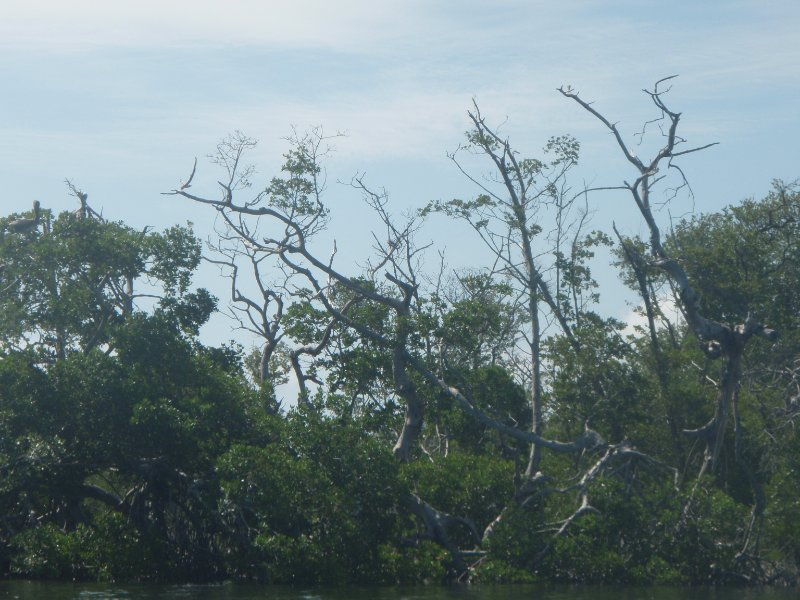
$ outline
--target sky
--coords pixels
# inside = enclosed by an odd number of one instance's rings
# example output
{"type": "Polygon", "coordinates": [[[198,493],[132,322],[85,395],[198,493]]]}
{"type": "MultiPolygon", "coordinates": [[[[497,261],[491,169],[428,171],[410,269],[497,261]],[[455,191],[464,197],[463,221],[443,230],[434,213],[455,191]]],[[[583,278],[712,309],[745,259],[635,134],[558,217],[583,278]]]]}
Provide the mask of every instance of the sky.
{"type": "MultiPolygon", "coordinates": [[[[213,233],[213,212],[161,193],[177,187],[199,157],[196,190],[213,192],[219,173],[205,158],[225,135],[238,129],[261,141],[251,159],[264,183],[278,170],[292,126],[345,133],[328,163],[331,230],[343,258],[354,263],[369,244],[359,220],[364,211],[357,194],[337,182],[363,172],[369,184],[388,190],[395,212],[421,207],[430,200],[473,197],[477,192],[446,156],[462,142],[473,100],[522,154],[536,156],[549,136],[569,133],[583,144],[575,185],[615,185],[634,176],[604,127],[555,90],[569,84],[618,125],[628,141],[655,112],[643,90],[665,76],[678,74],[667,102],[683,115],[680,132],[694,145],[719,144],[682,162],[695,195],[682,197],[658,216],[666,227],[673,216],[712,211],[747,198],[765,196],[774,178],[790,181],[800,176],[796,143],[800,136],[800,3],[795,0],[723,0],[652,2],[645,0],[497,0],[478,2],[471,0],[225,0],[102,0],[1,0],[0,5],[0,180],[0,215],[29,209],[34,198],[56,212],[78,207],[63,182],[67,177],[89,194],[90,204],[107,218],[158,229],[190,221],[202,239],[213,233]]],[[[475,239],[464,228],[436,217],[421,231],[457,265],[481,263],[475,239]]],[[[627,196],[600,192],[589,197],[597,228],[609,229],[614,220],[628,233],[644,233],[627,196]]],[[[627,319],[631,309],[612,285],[611,270],[601,264],[596,271],[611,291],[602,292],[610,315],[627,319]]],[[[213,342],[233,338],[228,321],[216,319],[204,334],[213,342]]],[[[198,282],[225,297],[225,283],[205,269],[198,282]]]]}

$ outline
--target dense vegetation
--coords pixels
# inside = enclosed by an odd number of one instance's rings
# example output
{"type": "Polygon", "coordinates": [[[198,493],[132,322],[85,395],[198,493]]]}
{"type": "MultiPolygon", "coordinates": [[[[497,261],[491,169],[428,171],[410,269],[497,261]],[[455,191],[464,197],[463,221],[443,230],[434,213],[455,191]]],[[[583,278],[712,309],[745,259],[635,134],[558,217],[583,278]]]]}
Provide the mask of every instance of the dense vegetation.
{"type": "MultiPolygon", "coordinates": [[[[388,199],[353,180],[383,228],[362,268],[338,266],[314,241],[329,221],[320,177],[327,139],[318,131],[292,140],[283,171],[244,203],[235,200],[253,186],[241,158],[254,142],[238,134],[220,144],[215,162],[225,169],[220,200],[190,193],[193,175],[173,194],[215,207],[221,217],[219,237],[206,254],[230,280],[229,310],[261,344],[251,353],[236,344],[209,348],[197,335],[220,301],[191,283],[203,249],[189,228],[141,231],[101,218],[73,186],[79,209],[54,216],[46,206],[0,218],[0,574],[7,577],[197,581],[236,578],[273,582],[415,582],[470,578],[474,581],[566,581],[653,583],[796,583],[800,565],[800,441],[795,426],[800,404],[800,191],[779,181],[766,197],[676,223],[662,241],[648,202],[660,164],[691,152],[676,150],[677,113],[669,112],[657,87],[650,95],[670,130],[652,164],[622,151],[639,173],[627,186],[649,229],[647,241],[586,229],[585,190],[571,195],[566,180],[579,155],[579,144],[568,136],[548,141],[542,159],[521,159],[475,109],[467,147],[494,167],[475,199],[433,203],[399,224],[389,211],[388,199]],[[413,242],[422,218],[463,219],[495,257],[487,267],[454,273],[426,271],[425,246],[413,242]],[[622,280],[641,297],[644,324],[634,331],[596,313],[598,291],[590,269],[597,248],[613,246],[622,280]],[[298,400],[285,403],[275,388],[290,380],[298,400]],[[671,321],[662,306],[672,299],[684,316],[671,321]]],[[[569,90],[561,90],[613,130],[617,129],[569,90]]]]}

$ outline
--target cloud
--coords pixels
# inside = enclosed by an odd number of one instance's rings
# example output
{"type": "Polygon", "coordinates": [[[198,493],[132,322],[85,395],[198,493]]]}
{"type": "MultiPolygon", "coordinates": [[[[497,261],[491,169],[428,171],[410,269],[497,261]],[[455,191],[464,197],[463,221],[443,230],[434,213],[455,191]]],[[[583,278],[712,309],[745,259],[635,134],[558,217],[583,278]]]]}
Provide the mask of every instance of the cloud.
{"type": "MultiPolygon", "coordinates": [[[[427,2],[421,0],[272,2],[263,0],[199,1],[14,0],[0,3],[0,72],[7,90],[0,126],[7,154],[43,157],[47,148],[76,158],[104,153],[96,149],[105,144],[132,166],[151,154],[159,164],[211,150],[216,139],[237,128],[263,140],[271,156],[291,123],[302,129],[315,124],[350,133],[336,158],[369,169],[396,161],[445,162],[444,153],[462,141],[472,98],[476,98],[488,119],[496,125],[510,118],[502,130],[522,153],[536,155],[547,136],[569,132],[582,140],[585,160],[603,184],[620,180],[607,164],[618,159],[601,125],[554,91],[561,83],[575,85],[629,136],[653,115],[653,106],[639,90],[661,76],[679,72],[672,105],[686,115],[680,129],[693,142],[723,141],[715,156],[732,146],[730,132],[777,130],[774,120],[788,136],[797,121],[791,92],[800,82],[800,40],[792,30],[798,9],[785,2],[781,11],[750,2],[726,2],[726,10],[679,1],[667,11],[641,10],[641,2],[539,2],[504,0],[487,4],[470,0],[427,2]]],[[[784,149],[763,155],[790,156],[784,149]]]]}
{"type": "MultiPolygon", "coordinates": [[[[640,304],[627,312],[621,319],[627,325],[622,332],[626,335],[639,335],[641,331],[647,331],[648,324],[643,304],[640,304]]],[[[659,297],[659,306],[665,317],[675,328],[683,322],[682,312],[671,295],[666,294],[659,297]]],[[[657,327],[663,326],[663,322],[657,319],[657,327]]]]}
{"type": "Polygon", "coordinates": [[[388,33],[405,29],[411,17],[423,3],[415,1],[384,0],[380,2],[299,0],[284,2],[256,0],[229,0],[225,3],[214,0],[122,0],[110,2],[106,0],[49,0],[31,1],[14,0],[2,3],[0,25],[1,45],[44,50],[61,49],[89,49],[100,46],[149,48],[183,46],[263,45],[289,47],[335,48],[340,51],[356,50],[375,45],[388,33]]]}

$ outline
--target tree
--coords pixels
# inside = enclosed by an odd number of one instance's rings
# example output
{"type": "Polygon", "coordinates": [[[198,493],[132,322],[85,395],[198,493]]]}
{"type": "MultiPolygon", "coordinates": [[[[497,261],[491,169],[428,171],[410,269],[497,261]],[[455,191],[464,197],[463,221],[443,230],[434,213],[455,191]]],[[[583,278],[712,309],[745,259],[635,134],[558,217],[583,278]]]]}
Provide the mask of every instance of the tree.
{"type": "MultiPolygon", "coordinates": [[[[798,306],[797,235],[799,201],[796,184],[774,182],[773,190],[762,200],[748,200],[717,213],[698,215],[679,223],[665,242],[671,252],[680,257],[708,315],[722,323],[734,323],[744,315],[755,315],[782,333],[778,341],[755,338],[741,353],[741,381],[737,390],[738,412],[734,427],[734,440],[727,440],[722,450],[736,468],[729,468],[716,474],[735,497],[757,509],[768,509],[764,531],[770,545],[793,545],[790,522],[796,518],[787,507],[785,492],[797,485],[794,466],[796,438],[793,423],[797,416],[798,383],[797,379],[798,333],[798,306]]],[[[702,371],[707,381],[716,379],[712,359],[707,359],[702,371]]]]}
{"type": "MultiPolygon", "coordinates": [[[[468,145],[458,149],[484,154],[491,162],[496,170],[481,182],[467,173],[454,152],[450,158],[484,192],[472,201],[433,202],[423,210],[424,214],[434,211],[465,220],[489,249],[494,262],[486,277],[505,277],[513,288],[514,308],[522,316],[514,334],[519,337],[508,347],[520,346],[525,359],[517,374],[530,390],[531,414],[531,431],[541,437],[543,430],[543,317],[557,322],[565,336],[578,347],[572,328],[580,320],[584,307],[577,299],[591,283],[588,271],[580,265],[580,237],[586,211],[570,223],[570,212],[581,194],[572,195],[565,177],[578,160],[579,143],[569,136],[550,139],[544,149],[547,161],[520,158],[508,142],[490,127],[476,105],[468,115],[474,127],[467,135],[468,145]],[[547,243],[553,246],[549,255],[541,250],[541,240],[548,211],[552,213],[552,231],[547,232],[547,243]],[[552,270],[554,274],[551,281],[546,274],[552,270]],[[570,246],[569,254],[564,253],[564,246],[570,246]],[[553,265],[543,264],[549,257],[553,265]]],[[[541,444],[532,443],[526,475],[532,478],[538,470],[541,459],[541,444]]]]}
{"type": "Polygon", "coordinates": [[[140,231],[99,218],[82,191],[69,185],[81,207],[56,217],[42,206],[0,220],[0,563],[4,573],[37,577],[191,579],[240,578],[292,583],[450,579],[700,583],[796,581],[798,559],[796,495],[798,401],[797,332],[797,188],[780,183],[767,198],[674,224],[664,236],[651,197],[670,172],[686,187],[677,160],[704,147],[682,150],[678,115],[667,107],[663,79],[648,94],[666,127],[652,161],[634,157],[617,127],[570,88],[560,91],[611,130],[624,158],[637,169],[634,183],[602,189],[626,191],[648,227],[647,241],[617,234],[622,279],[642,296],[646,326],[631,332],[620,322],[597,314],[590,258],[610,238],[588,230],[589,189],[572,193],[566,177],[577,159],[577,143],[565,136],[546,144],[542,159],[525,159],[473,108],[466,146],[452,156],[468,177],[464,152],[473,152],[492,168],[473,199],[436,202],[400,219],[391,213],[388,195],[357,176],[349,183],[377,218],[372,253],[356,266],[344,264],[319,233],[329,225],[324,164],[329,142],[321,130],[290,137],[282,172],[258,189],[244,160],[255,142],[238,133],[222,142],[211,159],[225,170],[219,199],[190,191],[195,173],[170,194],[208,205],[218,213],[219,230],[210,255],[230,284],[230,309],[239,326],[259,336],[259,346],[246,357],[237,345],[209,348],[196,335],[216,304],[209,294],[190,285],[201,249],[190,230],[140,231]],[[489,249],[488,264],[450,273],[442,255],[433,273],[423,263],[429,245],[415,241],[432,212],[464,220],[489,249]],[[292,375],[300,392],[296,407],[281,407],[273,386],[292,375]],[[670,324],[659,302],[671,288],[686,321],[670,324]]]}
{"type": "MultiPolygon", "coordinates": [[[[200,260],[200,246],[189,228],[175,226],[160,234],[134,230],[121,223],[107,222],[86,204],[86,194],[72,188],[82,201],[82,208],[76,213],[65,212],[53,220],[49,210],[42,211],[45,216],[42,227],[15,233],[12,228],[0,238],[0,262],[2,266],[2,288],[0,292],[0,340],[4,351],[25,349],[35,354],[42,363],[50,364],[74,352],[89,353],[96,348],[108,353],[113,350],[112,331],[132,315],[139,302],[154,303],[162,310],[173,315],[186,330],[196,331],[214,310],[215,302],[206,290],[189,291],[191,275],[200,260]]],[[[0,227],[8,228],[13,219],[0,221],[0,227]]]]}
{"type": "Polygon", "coordinates": [[[142,232],[100,218],[86,203],[86,195],[80,192],[81,210],[54,217],[46,210],[40,227],[7,233],[0,241],[4,283],[0,297],[3,319],[0,328],[0,410],[2,425],[0,481],[3,519],[0,525],[0,552],[18,573],[76,577],[103,576],[97,568],[136,575],[151,560],[161,560],[165,571],[195,576],[213,563],[206,552],[217,523],[207,504],[212,498],[200,498],[217,453],[247,429],[248,394],[239,382],[236,357],[222,349],[206,349],[193,337],[214,308],[214,298],[204,290],[191,291],[191,275],[199,260],[199,243],[187,228],[174,227],[163,233],[142,232]],[[109,547],[115,535],[131,544],[122,548],[109,547]],[[87,555],[66,557],[59,548],[87,555]]]}
{"type": "MultiPolygon", "coordinates": [[[[646,260],[629,244],[624,251],[631,256],[632,262],[649,264],[663,271],[675,290],[675,297],[689,327],[711,359],[722,358],[714,415],[704,426],[684,432],[705,444],[704,458],[700,467],[698,479],[717,467],[729,420],[733,418],[736,461],[746,474],[754,490],[755,501],[753,506],[751,523],[741,553],[747,552],[752,527],[764,512],[764,497],[761,485],[745,458],[742,443],[742,421],[739,401],[742,375],[742,358],[751,340],[758,337],[773,341],[777,339],[777,331],[768,326],[752,311],[737,314],[738,323],[725,322],[710,316],[701,302],[701,296],[692,283],[682,262],[673,256],[662,240],[661,230],[655,218],[651,201],[652,189],[667,176],[660,173],[660,169],[673,167],[683,176],[675,161],[680,157],[708,148],[711,144],[680,150],[680,145],[685,142],[677,133],[681,114],[670,109],[663,96],[670,90],[658,87],[674,78],[670,77],[657,81],[652,91],[646,91],[661,114],[659,119],[665,123],[664,145],[650,161],[644,161],[631,152],[616,126],[569,87],[560,89],[561,94],[574,101],[611,131],[625,159],[634,167],[637,177],[632,183],[625,183],[622,189],[627,190],[649,229],[648,251],[650,256],[646,260]]],[[[652,331],[653,321],[651,317],[649,321],[652,331]]]]}
{"type": "MultiPolygon", "coordinates": [[[[441,393],[483,427],[489,427],[516,440],[532,444],[525,485],[519,484],[519,496],[531,495],[547,479],[536,472],[543,447],[557,453],[595,455],[579,487],[571,486],[559,491],[579,490],[579,506],[556,535],[561,535],[574,520],[592,510],[588,500],[588,488],[596,478],[617,463],[629,463],[631,474],[639,464],[650,464],[648,458],[624,441],[611,445],[587,425],[572,441],[560,441],[543,437],[540,306],[546,306],[576,351],[581,346],[572,329],[584,314],[580,296],[593,286],[583,261],[600,236],[582,241],[579,235],[582,219],[572,229],[565,220],[574,199],[568,199],[562,178],[577,157],[577,144],[569,138],[553,139],[546,149],[555,156],[549,164],[534,160],[518,162],[512,148],[487,127],[478,112],[470,117],[476,128],[469,140],[494,163],[504,196],[482,196],[470,204],[460,201],[433,207],[398,223],[389,211],[387,193],[372,191],[359,176],[350,182],[373,211],[385,231],[373,234],[375,255],[367,261],[366,271],[349,274],[336,265],[335,252],[323,259],[314,243],[314,236],[325,223],[327,210],[315,178],[322,172],[319,149],[325,138],[319,130],[306,137],[293,136],[283,169],[290,177],[276,180],[249,199],[240,200],[234,185],[222,184],[222,196],[217,199],[188,192],[184,185],[170,193],[217,209],[229,228],[225,238],[239,240],[249,250],[253,266],[267,257],[278,260],[292,281],[304,281],[304,287],[296,287],[292,294],[301,302],[311,302],[315,311],[323,311],[335,324],[335,330],[358,341],[358,346],[376,348],[391,365],[393,391],[405,406],[405,419],[393,450],[401,461],[411,461],[423,430],[425,411],[431,397],[441,393]],[[484,213],[493,211],[498,226],[512,229],[505,239],[488,237],[503,267],[501,273],[517,284],[522,301],[513,300],[503,312],[523,314],[530,333],[526,341],[529,354],[528,382],[532,382],[532,428],[526,431],[489,412],[503,405],[477,400],[456,369],[449,367],[444,344],[433,344],[430,334],[416,327],[431,315],[419,275],[424,247],[414,241],[419,222],[432,209],[448,210],[470,221],[481,235],[487,226],[484,213]],[[544,200],[553,203],[557,217],[555,258],[558,292],[553,292],[534,256],[533,239],[541,230],[534,218],[544,200]],[[379,322],[359,317],[365,307],[387,314],[379,322]],[[294,187],[315,191],[312,195],[271,194],[274,189],[285,190],[294,187]],[[523,253],[519,260],[507,254],[518,241],[523,253]],[[569,245],[569,252],[561,251],[562,245],[569,245]],[[430,352],[437,345],[444,351],[430,352]]],[[[465,570],[464,553],[454,547],[445,530],[433,524],[444,518],[421,498],[409,505],[425,525],[428,536],[449,549],[459,570],[465,570]]],[[[250,145],[240,138],[232,154],[238,158],[250,145]]],[[[237,182],[236,159],[227,179],[237,182]]],[[[504,336],[515,345],[517,330],[504,336]]],[[[602,381],[591,382],[602,394],[602,381]]],[[[441,334],[437,341],[444,341],[450,332],[441,334]]],[[[326,326],[322,338],[331,332],[326,326]]],[[[475,385],[476,393],[486,389],[475,385]]],[[[498,274],[489,270],[489,279],[498,274]]]]}

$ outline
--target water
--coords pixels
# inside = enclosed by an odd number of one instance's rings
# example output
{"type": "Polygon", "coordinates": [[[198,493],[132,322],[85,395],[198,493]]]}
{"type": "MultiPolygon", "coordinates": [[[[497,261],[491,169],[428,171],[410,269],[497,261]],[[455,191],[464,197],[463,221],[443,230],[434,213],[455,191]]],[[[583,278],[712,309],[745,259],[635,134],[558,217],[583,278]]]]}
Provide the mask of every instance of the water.
{"type": "Polygon", "coordinates": [[[21,581],[0,581],[0,600],[264,600],[791,600],[800,597],[798,590],[774,589],[685,588],[650,588],[575,586],[534,586],[530,585],[508,586],[396,587],[365,587],[311,588],[238,584],[204,585],[165,585],[83,584],[21,581]]]}

